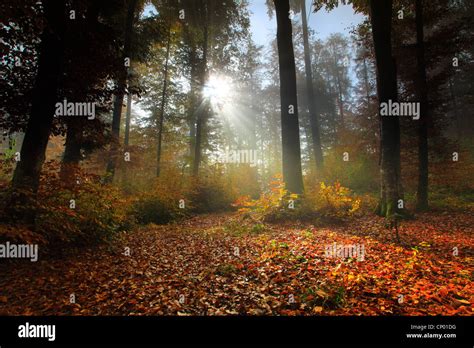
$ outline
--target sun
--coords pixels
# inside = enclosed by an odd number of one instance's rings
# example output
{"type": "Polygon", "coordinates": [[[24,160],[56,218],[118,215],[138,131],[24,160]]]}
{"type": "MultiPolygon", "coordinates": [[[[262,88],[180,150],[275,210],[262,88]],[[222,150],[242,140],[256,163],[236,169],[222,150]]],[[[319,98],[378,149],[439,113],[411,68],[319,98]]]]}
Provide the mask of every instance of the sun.
{"type": "Polygon", "coordinates": [[[209,99],[213,103],[220,105],[224,105],[229,102],[232,96],[232,81],[229,77],[217,75],[211,75],[207,83],[204,87],[203,93],[205,98],[209,99]]]}

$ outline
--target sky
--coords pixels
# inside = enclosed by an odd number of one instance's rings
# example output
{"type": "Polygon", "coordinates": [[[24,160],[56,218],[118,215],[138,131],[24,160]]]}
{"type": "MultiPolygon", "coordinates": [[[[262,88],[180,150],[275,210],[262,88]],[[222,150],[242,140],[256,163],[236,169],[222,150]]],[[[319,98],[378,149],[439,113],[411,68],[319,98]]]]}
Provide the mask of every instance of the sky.
{"type": "MultiPolygon", "coordinates": [[[[317,38],[323,39],[327,38],[330,34],[338,32],[340,33],[349,34],[351,28],[364,20],[364,16],[360,14],[355,14],[350,5],[341,5],[328,13],[324,8],[314,14],[311,10],[311,1],[307,0],[306,3],[307,9],[307,13],[309,17],[309,27],[315,31],[317,38]]],[[[251,31],[253,39],[257,44],[265,46],[275,38],[276,34],[276,20],[274,16],[271,20],[267,13],[266,0],[249,0],[249,9],[251,13],[251,31]]],[[[151,4],[145,7],[143,15],[146,16],[152,14],[156,14],[156,10],[151,4]]]]}
{"type": "MultiPolygon", "coordinates": [[[[308,25],[315,33],[316,38],[325,40],[331,33],[340,33],[349,35],[352,28],[364,20],[364,16],[360,14],[355,14],[351,5],[341,5],[328,13],[324,8],[314,14],[311,10],[311,0],[306,0],[308,20],[308,25]]],[[[274,15],[272,19],[269,18],[267,9],[266,0],[249,0],[249,8],[251,15],[250,21],[252,37],[256,44],[264,46],[268,45],[276,36],[276,19],[274,15]]],[[[145,7],[143,15],[145,16],[149,15],[156,14],[156,9],[150,5],[145,7]]],[[[138,104],[134,107],[134,111],[142,116],[147,113],[140,108],[138,104]]],[[[299,13],[295,19],[299,20],[299,13]]]]}
{"type": "MultiPolygon", "coordinates": [[[[314,30],[317,38],[321,39],[325,39],[331,34],[337,32],[349,35],[351,28],[364,20],[364,16],[360,14],[355,14],[351,5],[341,5],[328,13],[324,8],[316,13],[310,12],[311,1],[306,1],[307,11],[309,18],[308,24],[310,28],[314,30]]],[[[267,13],[267,8],[265,0],[249,0],[249,8],[251,12],[251,29],[253,40],[260,45],[265,45],[275,38],[276,34],[276,17],[270,19],[267,13]]],[[[296,19],[298,19],[298,13],[296,19]]]]}

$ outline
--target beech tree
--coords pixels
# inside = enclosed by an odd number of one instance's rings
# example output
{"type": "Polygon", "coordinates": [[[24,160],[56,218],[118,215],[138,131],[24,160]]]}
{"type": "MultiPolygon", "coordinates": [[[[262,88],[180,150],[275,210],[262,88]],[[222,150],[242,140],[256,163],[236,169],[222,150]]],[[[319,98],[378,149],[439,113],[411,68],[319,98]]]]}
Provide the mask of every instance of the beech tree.
{"type": "MultiPolygon", "coordinates": [[[[15,193],[13,198],[15,204],[31,206],[28,203],[30,198],[35,196],[38,189],[41,170],[45,159],[45,153],[53,123],[59,83],[63,69],[65,46],[66,44],[64,38],[67,17],[65,3],[52,0],[45,0],[43,4],[45,23],[45,27],[41,36],[41,42],[39,47],[38,70],[33,91],[31,110],[20,154],[21,158],[15,169],[12,181],[12,185],[15,193]]],[[[23,210],[18,218],[33,224],[34,218],[34,209],[23,210]]]]}
{"type": "Polygon", "coordinates": [[[309,33],[307,19],[306,4],[306,0],[299,0],[299,8],[301,12],[303,35],[304,52],[305,74],[307,101],[309,112],[309,119],[310,123],[313,152],[317,169],[320,170],[323,168],[323,157],[321,141],[319,112],[316,99],[315,98],[314,84],[312,70],[311,52],[309,40],[309,33]]]}
{"type": "Polygon", "coordinates": [[[296,72],[292,36],[292,25],[289,16],[290,7],[288,0],[274,0],[276,12],[277,26],[277,39],[279,62],[280,84],[281,114],[282,154],[282,165],[283,178],[287,188],[290,192],[298,194],[303,193],[303,186],[299,126],[297,101],[296,72]]]}
{"type": "Polygon", "coordinates": [[[419,171],[417,193],[417,210],[426,210],[428,207],[428,121],[430,117],[428,107],[427,83],[424,42],[423,15],[423,0],[416,0],[416,39],[417,61],[417,93],[420,104],[420,115],[418,131],[418,147],[419,171]]]}
{"type": "MultiPolygon", "coordinates": [[[[392,55],[391,32],[392,8],[392,0],[383,1],[370,0],[370,14],[376,63],[377,83],[377,91],[379,104],[390,101],[396,102],[397,98],[397,83],[395,63],[392,55]]],[[[388,217],[393,215],[399,211],[398,202],[400,198],[400,134],[399,121],[398,117],[393,117],[381,116],[379,111],[380,127],[380,171],[381,177],[380,200],[377,210],[378,214],[388,217]]]]}
{"type": "Polygon", "coordinates": [[[107,172],[106,181],[109,182],[113,181],[118,157],[120,128],[123,104],[124,97],[127,85],[128,70],[129,70],[131,58],[131,44],[133,33],[133,29],[136,7],[137,9],[138,0],[127,0],[127,10],[124,35],[123,60],[123,66],[119,72],[116,84],[116,92],[114,100],[112,127],[113,140],[111,146],[111,154],[107,166],[107,172]]]}

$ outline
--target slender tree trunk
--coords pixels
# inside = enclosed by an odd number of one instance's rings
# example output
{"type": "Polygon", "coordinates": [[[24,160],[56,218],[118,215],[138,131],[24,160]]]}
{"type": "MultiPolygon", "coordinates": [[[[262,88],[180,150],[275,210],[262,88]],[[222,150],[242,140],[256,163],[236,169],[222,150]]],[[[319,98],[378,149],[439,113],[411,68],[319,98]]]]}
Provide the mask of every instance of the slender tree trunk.
{"type": "Polygon", "coordinates": [[[335,85],[337,96],[337,102],[338,106],[341,125],[341,128],[344,128],[344,111],[343,98],[342,87],[338,70],[339,70],[338,63],[338,58],[336,55],[336,49],[333,45],[333,55],[334,71],[335,85]]]}
{"type": "MultiPolygon", "coordinates": [[[[109,183],[113,181],[115,173],[120,145],[120,130],[123,102],[127,81],[128,67],[124,66],[120,73],[117,82],[117,92],[115,96],[113,108],[112,133],[113,139],[111,146],[111,152],[106,171],[107,173],[105,181],[109,183]]],[[[138,0],[129,0],[128,3],[127,13],[125,27],[125,31],[123,55],[123,60],[124,64],[126,58],[130,59],[131,49],[131,43],[133,32],[133,24],[135,15],[135,11],[138,0]]]]}
{"type": "Polygon", "coordinates": [[[189,30],[189,28],[185,26],[183,30],[186,41],[189,42],[190,49],[189,52],[190,78],[189,108],[187,121],[189,129],[189,156],[191,168],[193,167],[194,161],[195,148],[196,138],[196,122],[197,94],[197,82],[198,78],[197,73],[198,69],[197,68],[198,58],[197,60],[196,46],[192,35],[189,30]]]}
{"type": "Polygon", "coordinates": [[[428,107],[427,83],[424,44],[423,17],[423,0],[416,0],[416,19],[417,53],[417,82],[418,96],[420,103],[420,115],[418,131],[418,146],[419,168],[419,172],[417,194],[417,210],[428,210],[428,126],[430,117],[428,107]]]}
{"type": "Polygon", "coordinates": [[[156,176],[158,177],[160,176],[161,164],[162,138],[164,118],[165,109],[166,105],[166,101],[168,81],[169,58],[170,50],[171,34],[171,30],[169,30],[168,35],[164,72],[163,88],[162,93],[160,114],[158,120],[158,133],[157,156],[157,167],[156,176]]]}
{"type": "MultiPolygon", "coordinates": [[[[313,144],[313,141],[311,131],[311,125],[304,124],[302,121],[302,125],[306,140],[307,146],[307,150],[308,158],[310,159],[314,159],[315,157],[314,151],[314,147],[309,144],[313,144]]],[[[316,165],[315,164],[316,169],[319,169],[320,167],[316,165]]],[[[308,118],[312,116],[308,115],[308,118]]]]}
{"type": "Polygon", "coordinates": [[[363,61],[363,68],[364,84],[366,92],[367,109],[369,109],[370,105],[370,87],[368,74],[368,70],[366,58],[364,56],[363,61]]]}
{"type": "MultiPolygon", "coordinates": [[[[129,152],[130,136],[131,115],[132,107],[132,95],[129,91],[127,94],[127,101],[126,114],[125,121],[124,144],[124,148],[125,152],[129,152]]],[[[123,168],[123,174],[122,179],[123,187],[128,187],[126,186],[129,182],[129,176],[128,167],[126,164],[123,168]]]]}
{"type": "MultiPolygon", "coordinates": [[[[193,175],[198,176],[201,159],[202,151],[202,137],[203,129],[207,116],[208,111],[206,105],[207,101],[202,96],[202,105],[200,106],[201,110],[196,113],[197,120],[196,125],[196,137],[194,158],[193,167],[193,175]]],[[[204,26],[203,58],[202,59],[201,84],[201,96],[203,91],[204,86],[207,81],[208,74],[207,67],[208,43],[209,39],[208,22],[209,18],[206,18],[206,22],[204,26]]]]}
{"type": "Polygon", "coordinates": [[[303,194],[303,187],[299,127],[297,99],[296,76],[296,72],[292,39],[292,25],[289,16],[289,0],[274,0],[276,10],[277,24],[277,40],[279,60],[280,86],[281,108],[282,148],[282,155],[283,177],[287,189],[292,193],[303,194]]]}
{"type": "MultiPolygon", "coordinates": [[[[391,37],[392,0],[381,1],[375,0],[370,0],[372,28],[377,70],[377,90],[379,103],[388,102],[388,100],[397,101],[397,84],[395,64],[392,56],[391,37]]],[[[378,213],[383,216],[390,217],[398,211],[398,204],[400,184],[399,172],[400,154],[400,139],[399,118],[392,116],[379,116],[380,120],[381,142],[380,146],[381,150],[381,185],[380,200],[378,208],[378,213]]]]}
{"type": "MultiPolygon", "coordinates": [[[[249,119],[250,126],[249,129],[249,143],[250,149],[255,150],[257,149],[257,115],[255,102],[253,98],[252,97],[250,104],[250,109],[251,111],[249,119]]],[[[254,77],[252,72],[250,76],[251,85],[250,85],[252,96],[258,95],[256,93],[256,89],[254,83],[254,77]]]]}
{"type": "MultiPolygon", "coordinates": [[[[337,147],[339,143],[339,141],[337,131],[337,117],[336,112],[335,105],[333,104],[329,113],[330,117],[330,123],[332,127],[332,131],[334,136],[333,142],[333,146],[337,147]]],[[[334,92],[333,94],[331,90],[331,96],[334,96],[334,92]]]]}
{"type": "Polygon", "coordinates": [[[337,83],[338,95],[338,103],[340,116],[341,126],[344,130],[345,121],[344,123],[344,105],[343,98],[342,87],[339,76],[337,73],[336,79],[337,83]]]}
{"type": "Polygon", "coordinates": [[[306,76],[306,86],[308,103],[309,115],[311,130],[313,150],[317,169],[322,170],[323,166],[323,156],[320,135],[320,127],[319,116],[315,99],[311,62],[308,28],[306,9],[306,0],[301,0],[302,10],[302,21],[304,45],[305,68],[306,76]]]}
{"type": "Polygon", "coordinates": [[[189,132],[189,151],[191,163],[194,163],[194,159],[196,139],[196,110],[197,104],[196,99],[197,99],[196,95],[197,91],[196,84],[197,75],[196,70],[197,70],[196,66],[197,62],[195,47],[196,46],[192,45],[190,56],[191,74],[190,105],[190,111],[188,120],[189,132]]]}
{"type": "Polygon", "coordinates": [[[47,21],[47,25],[42,34],[39,49],[38,71],[33,92],[33,97],[30,117],[27,126],[20,154],[21,158],[15,169],[12,181],[13,192],[11,205],[13,218],[17,220],[22,220],[28,223],[34,223],[35,215],[34,209],[30,209],[38,190],[41,170],[45,159],[45,154],[52,127],[57,99],[57,94],[63,66],[65,44],[64,38],[66,14],[65,3],[61,1],[45,0],[43,4],[45,17],[47,21]],[[23,209],[16,211],[17,206],[23,206],[23,209]]]}
{"type": "Polygon", "coordinates": [[[130,136],[131,114],[132,104],[132,95],[131,93],[127,93],[127,105],[126,112],[125,125],[124,144],[125,149],[129,148],[130,136]]]}
{"type": "Polygon", "coordinates": [[[460,117],[459,109],[457,104],[456,95],[454,89],[454,84],[452,79],[450,76],[449,81],[449,85],[450,95],[454,113],[456,126],[456,136],[459,144],[460,143],[461,143],[463,139],[463,132],[462,121],[460,117]]]}

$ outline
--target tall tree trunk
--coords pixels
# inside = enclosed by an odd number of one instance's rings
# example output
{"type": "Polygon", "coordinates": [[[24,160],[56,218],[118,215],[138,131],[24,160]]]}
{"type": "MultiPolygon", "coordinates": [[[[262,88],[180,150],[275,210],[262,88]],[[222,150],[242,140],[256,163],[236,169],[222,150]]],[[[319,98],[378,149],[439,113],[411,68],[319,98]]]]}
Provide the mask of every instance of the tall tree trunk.
{"type": "Polygon", "coordinates": [[[165,63],[164,72],[163,88],[162,93],[160,114],[158,120],[158,132],[157,155],[157,167],[156,176],[159,177],[160,175],[161,165],[162,139],[164,116],[166,104],[166,100],[168,81],[169,57],[170,52],[171,32],[171,28],[168,33],[168,38],[167,42],[165,63]]]}
{"type": "Polygon", "coordinates": [[[339,75],[338,73],[336,77],[337,82],[338,104],[340,116],[341,126],[344,130],[345,121],[344,123],[344,104],[343,99],[342,86],[340,80],[339,75]]]}
{"type": "Polygon", "coordinates": [[[367,60],[364,56],[363,61],[363,70],[364,86],[366,91],[366,95],[367,109],[368,110],[370,106],[370,87],[368,73],[367,60]]]}
{"type": "Polygon", "coordinates": [[[202,109],[196,112],[196,136],[194,157],[193,166],[193,175],[198,176],[201,159],[202,151],[202,135],[206,120],[208,111],[207,105],[206,104],[207,102],[202,94],[205,83],[207,82],[208,76],[207,66],[208,54],[209,28],[208,29],[209,22],[208,13],[206,13],[206,21],[204,25],[203,55],[202,61],[201,74],[201,85],[202,105],[198,108],[202,109]]]}
{"type": "Polygon", "coordinates": [[[322,170],[323,166],[323,156],[320,135],[320,127],[319,116],[315,99],[311,62],[309,43],[308,25],[307,21],[306,6],[306,0],[301,0],[303,33],[305,66],[306,78],[306,87],[307,93],[309,114],[311,130],[313,150],[317,169],[322,170]]]}
{"type": "Polygon", "coordinates": [[[428,107],[427,83],[424,44],[423,15],[423,0],[416,0],[416,25],[417,47],[417,92],[420,103],[420,115],[418,131],[418,146],[419,172],[417,194],[417,210],[428,210],[428,126],[430,117],[428,107]]]}
{"type": "Polygon", "coordinates": [[[197,90],[196,86],[197,74],[197,70],[196,66],[197,62],[195,46],[192,44],[190,55],[191,76],[190,91],[190,110],[188,119],[189,135],[189,151],[191,163],[194,163],[194,159],[196,139],[196,109],[197,105],[196,98],[197,90]]]}
{"type": "Polygon", "coordinates": [[[83,120],[77,120],[73,118],[67,120],[67,128],[66,137],[65,148],[61,164],[60,175],[62,181],[67,184],[71,185],[75,184],[75,175],[82,157],[81,153],[82,133],[83,126],[81,122],[83,120]]]}
{"type": "MultiPolygon", "coordinates": [[[[117,82],[117,91],[115,95],[113,108],[112,131],[113,140],[111,146],[110,157],[107,166],[106,182],[112,183],[115,173],[120,145],[120,131],[123,102],[127,81],[128,69],[129,68],[124,65],[119,74],[117,82]]],[[[129,0],[128,4],[125,27],[124,39],[123,60],[124,64],[126,58],[130,59],[131,49],[131,43],[133,32],[133,26],[135,15],[135,11],[138,0],[129,0]]]]}
{"type": "Polygon", "coordinates": [[[303,187],[299,127],[297,99],[296,76],[296,72],[292,39],[292,25],[289,16],[289,0],[274,0],[276,10],[277,24],[277,40],[279,60],[280,86],[281,108],[282,148],[282,155],[283,177],[287,189],[292,193],[303,194],[303,187]]]}
{"type": "Polygon", "coordinates": [[[58,89],[63,67],[65,43],[64,38],[66,14],[65,3],[61,1],[43,0],[44,13],[47,23],[41,37],[39,52],[38,71],[33,92],[33,97],[30,117],[27,126],[20,154],[21,158],[15,169],[12,181],[13,192],[11,205],[13,218],[17,220],[22,220],[28,223],[34,223],[35,215],[34,210],[29,208],[37,193],[42,166],[45,160],[45,154],[53,122],[58,89]],[[24,206],[21,212],[15,210],[15,206],[24,206]]]}
{"type": "MultiPolygon", "coordinates": [[[[126,113],[125,122],[124,143],[124,148],[125,152],[129,152],[130,134],[131,119],[132,103],[132,95],[129,91],[127,94],[127,102],[126,113]]],[[[128,167],[126,164],[123,168],[122,184],[123,182],[125,188],[128,183],[129,183],[129,176],[128,167]]]]}
{"type": "Polygon", "coordinates": [[[129,93],[127,93],[127,105],[126,112],[125,125],[124,144],[125,149],[129,148],[130,136],[131,114],[132,104],[132,95],[129,91],[129,93]]]}
{"type": "MultiPolygon", "coordinates": [[[[379,103],[388,102],[388,100],[397,101],[397,84],[395,64],[392,56],[391,33],[392,0],[381,1],[375,0],[370,0],[372,29],[377,69],[377,90],[379,103]]],[[[398,211],[398,200],[400,196],[400,180],[399,175],[400,153],[400,136],[399,121],[398,117],[390,116],[379,116],[380,122],[381,156],[380,160],[381,182],[380,202],[377,210],[380,215],[389,217],[398,211]]]]}
{"type": "Polygon", "coordinates": [[[337,96],[337,102],[339,111],[339,115],[341,124],[341,128],[344,129],[344,112],[343,97],[341,79],[339,75],[338,58],[336,55],[336,49],[333,45],[333,55],[334,71],[334,75],[335,85],[337,96]]]}
{"type": "MultiPolygon", "coordinates": [[[[61,164],[60,175],[63,182],[69,185],[73,185],[76,184],[76,176],[82,157],[81,153],[83,138],[83,132],[86,121],[80,118],[68,118],[66,122],[67,128],[65,146],[61,164]]],[[[100,3],[96,1],[94,2],[89,2],[87,7],[85,19],[88,27],[95,28],[99,23],[100,3]]],[[[73,89],[72,94],[76,98],[78,93],[81,96],[86,100],[87,98],[87,91],[73,89]]],[[[68,41],[74,39],[75,31],[67,38],[68,41]]],[[[73,21],[74,22],[73,26],[77,26],[77,22],[73,21]]],[[[75,69],[74,65],[71,69],[75,69]]]]}
{"type": "Polygon", "coordinates": [[[454,89],[454,83],[452,78],[450,77],[448,81],[449,81],[449,88],[451,101],[453,108],[455,120],[456,128],[456,135],[458,143],[461,143],[463,139],[462,134],[463,136],[463,132],[462,121],[460,116],[459,109],[457,104],[456,95],[454,89]]]}
{"type": "Polygon", "coordinates": [[[193,36],[190,32],[189,27],[185,26],[183,30],[184,32],[185,39],[189,44],[190,48],[189,53],[190,79],[189,105],[188,118],[187,120],[189,129],[189,156],[191,168],[193,166],[194,160],[195,149],[196,135],[196,119],[197,97],[197,93],[198,89],[197,87],[198,73],[197,75],[198,70],[197,66],[198,62],[197,56],[196,47],[193,36]]]}

